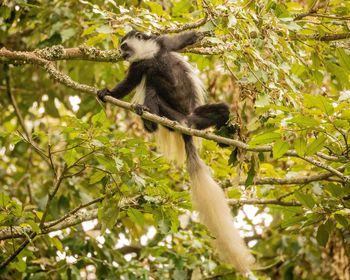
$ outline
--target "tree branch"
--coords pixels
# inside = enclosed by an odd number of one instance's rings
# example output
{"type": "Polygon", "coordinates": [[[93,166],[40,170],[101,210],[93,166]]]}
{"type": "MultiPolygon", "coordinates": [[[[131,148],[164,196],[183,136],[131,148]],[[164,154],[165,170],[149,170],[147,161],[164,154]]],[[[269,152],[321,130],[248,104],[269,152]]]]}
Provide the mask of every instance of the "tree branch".
{"type": "MultiPolygon", "coordinates": [[[[287,178],[279,178],[269,177],[255,178],[252,185],[301,185],[323,180],[336,181],[340,181],[339,179],[329,178],[335,175],[334,174],[330,172],[326,172],[328,173],[324,173],[315,175],[310,175],[297,177],[287,178]]],[[[223,182],[222,186],[223,188],[227,188],[232,186],[231,180],[227,180],[223,182]]],[[[245,181],[243,180],[238,183],[241,185],[245,185],[245,181]]],[[[339,171],[339,170],[343,171],[345,169],[343,168],[337,170],[339,171]]]]}
{"type": "Polygon", "coordinates": [[[310,34],[312,35],[306,34],[296,34],[291,36],[292,39],[304,40],[308,40],[327,41],[332,41],[346,39],[350,38],[350,32],[345,32],[347,33],[333,34],[327,34],[323,35],[317,34],[310,34]]]}
{"type": "Polygon", "coordinates": [[[274,200],[270,199],[272,200],[252,199],[229,199],[228,202],[231,205],[273,205],[292,206],[301,206],[301,204],[294,201],[290,201],[274,200]]]}
{"type": "MultiPolygon", "coordinates": [[[[65,217],[65,220],[58,219],[50,222],[45,223],[42,229],[40,234],[47,234],[47,233],[63,229],[74,226],[81,223],[85,221],[89,221],[97,218],[97,209],[90,210],[84,211],[79,211],[70,216],[65,217]]],[[[22,238],[27,236],[33,233],[32,228],[29,226],[20,227],[22,226],[12,226],[12,235],[10,231],[10,227],[7,227],[0,229],[0,240],[4,240],[12,238],[22,238]]]]}
{"type": "Polygon", "coordinates": [[[67,168],[65,167],[64,167],[60,174],[55,178],[55,182],[53,190],[51,192],[49,191],[48,197],[43,215],[40,221],[39,227],[42,229],[44,226],[45,221],[48,213],[50,204],[52,200],[56,194],[64,178],[67,168]]]}
{"type": "Polygon", "coordinates": [[[196,21],[196,22],[184,24],[180,26],[172,27],[167,27],[157,30],[161,33],[179,33],[188,30],[195,29],[205,24],[208,20],[208,15],[206,11],[204,11],[205,14],[203,18],[196,21]]]}

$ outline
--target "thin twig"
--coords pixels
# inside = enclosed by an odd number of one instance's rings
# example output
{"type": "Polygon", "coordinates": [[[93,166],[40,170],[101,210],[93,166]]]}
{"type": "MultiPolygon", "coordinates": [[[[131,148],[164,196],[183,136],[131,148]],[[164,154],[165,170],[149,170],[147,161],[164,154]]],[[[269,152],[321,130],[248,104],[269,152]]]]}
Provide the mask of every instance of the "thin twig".
{"type": "Polygon", "coordinates": [[[65,174],[66,170],[67,172],[67,168],[66,165],[56,179],[56,176],[55,179],[55,183],[52,191],[50,192],[49,190],[48,198],[46,204],[45,209],[39,224],[40,229],[42,229],[44,226],[45,221],[49,210],[50,204],[52,200],[56,194],[64,178],[65,174]]]}

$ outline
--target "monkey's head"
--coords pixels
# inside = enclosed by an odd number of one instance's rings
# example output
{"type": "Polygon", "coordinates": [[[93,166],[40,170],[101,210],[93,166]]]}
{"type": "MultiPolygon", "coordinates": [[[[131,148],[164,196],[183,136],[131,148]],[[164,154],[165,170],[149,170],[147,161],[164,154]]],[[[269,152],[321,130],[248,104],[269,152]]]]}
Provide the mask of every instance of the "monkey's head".
{"type": "Polygon", "coordinates": [[[131,62],[135,62],[141,60],[149,59],[153,57],[157,54],[160,48],[159,44],[156,40],[156,36],[152,35],[149,35],[145,33],[133,30],[128,33],[122,38],[120,47],[121,53],[123,58],[131,62]]]}

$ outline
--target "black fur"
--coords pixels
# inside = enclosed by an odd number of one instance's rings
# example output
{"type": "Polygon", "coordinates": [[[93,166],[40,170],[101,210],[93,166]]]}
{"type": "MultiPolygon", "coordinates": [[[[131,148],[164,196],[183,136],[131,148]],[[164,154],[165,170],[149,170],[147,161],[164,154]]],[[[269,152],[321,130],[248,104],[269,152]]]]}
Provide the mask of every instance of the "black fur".
{"type": "MultiPolygon", "coordinates": [[[[131,31],[121,40],[121,50],[123,57],[128,58],[132,57],[133,53],[132,46],[127,45],[127,39],[134,38],[142,40],[154,40],[159,47],[159,50],[152,58],[131,62],[126,78],[118,84],[112,90],[105,89],[98,91],[98,96],[102,101],[107,94],[119,99],[122,98],[128,94],[139,84],[144,76],[146,77],[146,86],[144,106],[149,112],[180,122],[185,122],[190,126],[195,128],[202,129],[212,126],[220,127],[226,123],[229,117],[229,113],[228,106],[223,103],[206,105],[197,107],[198,101],[198,97],[195,93],[195,88],[193,82],[188,74],[188,70],[180,59],[170,52],[178,51],[189,45],[193,44],[200,40],[204,37],[204,33],[192,31],[183,33],[175,36],[159,36],[149,35],[136,31],[131,31]]],[[[144,120],[144,125],[146,130],[152,132],[157,129],[157,124],[144,120]]]]}

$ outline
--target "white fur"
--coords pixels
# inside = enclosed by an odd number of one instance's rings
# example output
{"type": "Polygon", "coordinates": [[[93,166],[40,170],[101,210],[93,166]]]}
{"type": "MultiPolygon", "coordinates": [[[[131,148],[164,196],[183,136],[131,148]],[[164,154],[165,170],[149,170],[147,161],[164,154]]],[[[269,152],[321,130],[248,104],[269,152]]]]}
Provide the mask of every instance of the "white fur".
{"type": "Polygon", "coordinates": [[[132,48],[134,52],[132,56],[131,56],[127,59],[128,61],[133,62],[145,59],[149,59],[153,57],[157,54],[159,50],[159,46],[156,41],[152,40],[144,40],[135,38],[131,38],[124,41],[132,48]]]}
{"type": "Polygon", "coordinates": [[[223,191],[211,176],[209,168],[200,160],[199,165],[190,175],[192,184],[192,198],[195,209],[199,212],[200,218],[204,225],[206,225],[215,239],[215,245],[221,258],[234,266],[238,270],[242,272],[247,272],[250,270],[250,266],[254,263],[254,259],[247,248],[238,231],[234,226],[232,216],[223,191]]]}
{"type": "Polygon", "coordinates": [[[146,76],[144,75],[139,85],[136,87],[135,94],[133,97],[131,102],[134,103],[140,104],[144,104],[145,97],[146,81],[146,76]]]}
{"type": "Polygon", "coordinates": [[[186,155],[184,143],[181,133],[170,131],[166,128],[160,125],[155,134],[155,139],[159,150],[168,160],[173,161],[177,164],[180,165],[184,164],[186,159],[186,155]]]}

